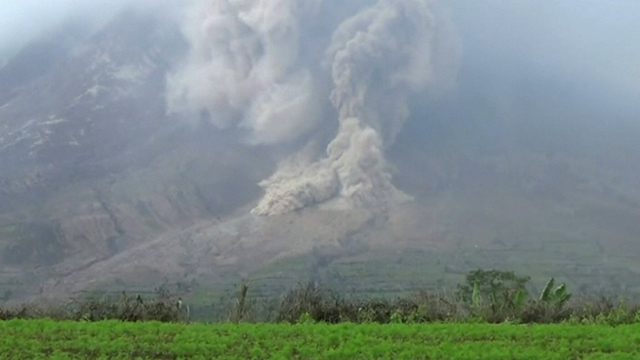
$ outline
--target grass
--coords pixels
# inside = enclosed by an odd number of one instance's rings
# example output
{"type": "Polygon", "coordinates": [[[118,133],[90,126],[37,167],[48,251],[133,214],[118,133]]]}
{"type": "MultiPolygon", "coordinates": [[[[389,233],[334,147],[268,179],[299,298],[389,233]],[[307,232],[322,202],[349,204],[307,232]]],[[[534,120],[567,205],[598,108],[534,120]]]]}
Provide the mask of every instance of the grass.
{"type": "Polygon", "coordinates": [[[296,325],[280,324],[171,324],[154,322],[128,323],[109,321],[91,323],[83,322],[56,322],[49,320],[13,320],[0,323],[0,359],[184,359],[437,359],[458,360],[467,359],[490,360],[513,359],[633,359],[640,350],[640,324],[613,327],[604,325],[575,325],[563,324],[526,326],[503,324],[496,325],[484,324],[393,324],[387,325],[346,323],[337,325],[305,323],[296,325]]]}

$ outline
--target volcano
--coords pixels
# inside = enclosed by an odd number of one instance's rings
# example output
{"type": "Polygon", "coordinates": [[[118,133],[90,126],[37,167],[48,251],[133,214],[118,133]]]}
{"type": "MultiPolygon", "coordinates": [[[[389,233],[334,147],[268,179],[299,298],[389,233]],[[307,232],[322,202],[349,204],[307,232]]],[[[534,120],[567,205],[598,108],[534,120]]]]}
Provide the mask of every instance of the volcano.
{"type": "MultiPolygon", "coordinates": [[[[192,63],[194,46],[183,23],[138,9],[127,9],[94,31],[72,22],[25,45],[0,68],[0,299],[17,302],[33,299],[58,301],[85,296],[88,291],[149,291],[164,281],[177,286],[188,295],[216,293],[248,279],[265,295],[313,278],[356,293],[394,294],[419,289],[452,286],[468,271],[481,267],[509,268],[541,278],[563,275],[576,291],[593,292],[619,291],[640,292],[639,269],[629,254],[637,251],[640,228],[640,174],[634,160],[620,154],[640,154],[635,135],[640,131],[633,120],[611,128],[596,120],[609,116],[625,119],[638,113],[617,103],[604,108],[602,97],[576,79],[534,72],[503,80],[501,71],[484,69],[471,52],[462,61],[432,36],[415,36],[415,45],[435,41],[434,52],[444,52],[460,69],[454,90],[436,96],[398,69],[389,81],[378,68],[365,69],[343,62],[333,73],[320,65],[304,67],[314,79],[322,74],[350,74],[360,69],[368,76],[331,93],[333,78],[316,82],[311,98],[320,100],[311,125],[301,127],[292,140],[279,142],[283,128],[250,127],[234,106],[267,108],[261,91],[283,85],[285,94],[308,79],[296,71],[294,80],[264,78],[232,94],[216,84],[217,102],[235,95],[243,100],[225,110],[230,119],[217,122],[217,105],[180,113],[172,107],[171,81],[192,63]],[[374,91],[361,90],[378,82],[386,86],[374,91]],[[403,115],[387,122],[383,118],[398,111],[403,115]],[[587,119],[578,126],[570,119],[587,119]]],[[[347,40],[365,35],[358,26],[404,32],[384,8],[395,2],[354,1],[355,14],[335,16],[344,24],[317,23],[307,35],[333,50],[312,52],[295,61],[308,65],[306,57],[346,54],[355,57],[380,53],[379,49],[355,51],[347,40]],[[319,36],[328,29],[336,29],[333,39],[319,36]]],[[[408,66],[415,60],[409,48],[390,46],[381,50],[403,52],[389,62],[379,60],[378,66],[408,66]]],[[[313,1],[303,1],[304,11],[338,12],[329,6],[312,8],[313,1]]],[[[286,36],[286,29],[271,29],[279,36],[286,36]]],[[[269,52],[250,40],[260,54],[269,52]]],[[[418,77],[422,67],[415,65],[412,74],[418,77]]]]}

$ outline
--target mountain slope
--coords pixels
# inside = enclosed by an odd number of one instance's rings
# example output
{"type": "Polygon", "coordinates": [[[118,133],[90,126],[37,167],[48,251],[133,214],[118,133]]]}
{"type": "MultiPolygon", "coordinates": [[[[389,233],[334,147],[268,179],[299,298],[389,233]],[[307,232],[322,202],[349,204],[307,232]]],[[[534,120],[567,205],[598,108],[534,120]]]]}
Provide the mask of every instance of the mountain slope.
{"type": "Polygon", "coordinates": [[[491,82],[496,74],[464,67],[456,93],[436,101],[415,100],[416,111],[387,154],[395,170],[393,183],[415,201],[387,209],[341,209],[330,202],[274,217],[259,217],[248,214],[263,195],[258,183],[272,174],[284,149],[241,144],[234,133],[166,112],[166,75],[182,61],[187,46],[176,25],[139,12],[126,11],[97,32],[66,41],[44,39],[30,45],[0,70],[0,292],[17,302],[29,297],[59,300],[93,289],[153,288],[165,278],[174,283],[200,283],[204,288],[223,289],[247,277],[265,294],[312,277],[357,292],[393,293],[456,283],[468,271],[480,267],[509,268],[539,277],[560,276],[583,291],[614,290],[640,292],[635,254],[639,245],[640,189],[635,138],[639,131],[632,121],[610,128],[602,118],[621,116],[615,105],[603,109],[594,94],[593,106],[584,106],[581,93],[572,100],[561,81],[572,81],[535,75],[522,80],[506,94],[491,82]]]}

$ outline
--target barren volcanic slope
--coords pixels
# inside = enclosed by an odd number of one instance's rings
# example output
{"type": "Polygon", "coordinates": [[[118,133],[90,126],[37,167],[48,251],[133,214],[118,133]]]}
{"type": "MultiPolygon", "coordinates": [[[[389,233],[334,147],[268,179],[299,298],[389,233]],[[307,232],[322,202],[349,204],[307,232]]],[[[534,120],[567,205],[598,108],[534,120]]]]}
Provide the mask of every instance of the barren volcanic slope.
{"type": "MultiPolygon", "coordinates": [[[[164,93],[166,73],[171,63],[186,49],[177,26],[128,10],[96,33],[68,44],[58,40],[64,33],[45,38],[28,45],[0,70],[2,89],[0,156],[1,233],[3,284],[34,285],[49,277],[57,279],[145,243],[168,230],[189,226],[202,219],[214,219],[254,199],[259,193],[257,182],[269,172],[268,160],[256,150],[242,147],[206,126],[196,130],[166,115],[164,93]]],[[[17,286],[10,291],[20,295],[22,287],[17,286]]]]}
{"type": "MultiPolygon", "coordinates": [[[[175,16],[142,7],[122,11],[97,30],[71,24],[27,43],[0,68],[0,297],[18,302],[26,298],[67,299],[89,290],[154,289],[165,279],[199,301],[250,278],[254,290],[270,294],[310,278],[350,291],[389,294],[455,284],[465,273],[478,267],[511,269],[539,280],[552,275],[567,281],[574,291],[640,293],[638,260],[640,225],[639,109],[632,100],[638,89],[625,89],[613,75],[603,80],[586,65],[571,73],[542,47],[533,55],[508,46],[538,39],[513,39],[506,35],[530,31],[505,20],[488,26],[456,0],[447,11],[431,0],[355,1],[343,8],[335,1],[275,1],[264,6],[222,1],[194,2],[175,16]]],[[[559,53],[568,61],[582,53],[578,48],[559,53]]],[[[567,31],[581,26],[578,13],[576,23],[564,24],[567,31]]],[[[512,16],[515,10],[505,6],[496,10],[512,16]]],[[[534,37],[552,36],[536,29],[534,37]]]]}

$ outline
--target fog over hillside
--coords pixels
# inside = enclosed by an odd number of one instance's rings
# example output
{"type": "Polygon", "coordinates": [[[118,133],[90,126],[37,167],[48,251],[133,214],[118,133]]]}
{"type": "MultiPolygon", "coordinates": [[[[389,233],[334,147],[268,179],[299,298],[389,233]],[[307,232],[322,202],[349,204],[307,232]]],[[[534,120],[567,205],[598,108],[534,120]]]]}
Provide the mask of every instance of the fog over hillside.
{"type": "Polygon", "coordinates": [[[391,293],[426,286],[445,286],[476,267],[501,267],[540,276],[559,275],[584,292],[621,291],[640,294],[634,255],[640,248],[640,143],[640,29],[635,24],[640,6],[631,1],[540,1],[322,0],[60,1],[53,3],[0,1],[0,295],[6,300],[76,296],[88,289],[151,288],[163,279],[221,289],[243,278],[255,278],[265,292],[311,277],[357,291],[391,293]]]}

